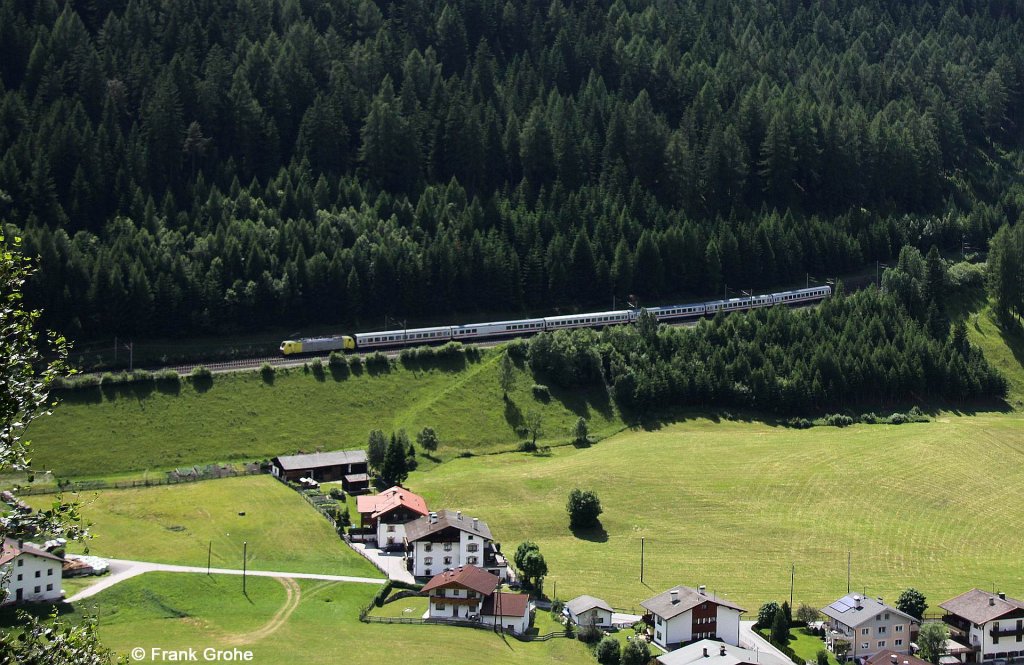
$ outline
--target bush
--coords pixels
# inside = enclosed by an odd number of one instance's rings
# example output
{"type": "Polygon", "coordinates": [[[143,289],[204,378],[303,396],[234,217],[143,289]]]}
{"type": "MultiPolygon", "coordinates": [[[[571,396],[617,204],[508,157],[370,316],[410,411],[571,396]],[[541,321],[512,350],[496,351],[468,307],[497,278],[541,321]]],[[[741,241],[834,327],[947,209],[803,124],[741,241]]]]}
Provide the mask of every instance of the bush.
{"type": "Polygon", "coordinates": [[[425,450],[430,451],[435,451],[439,445],[439,441],[436,433],[434,429],[430,427],[424,427],[416,436],[417,443],[425,450]]]}
{"type": "Polygon", "coordinates": [[[209,369],[204,366],[197,366],[191,371],[190,376],[193,379],[208,379],[212,378],[212,373],[209,369]]]}
{"type": "Polygon", "coordinates": [[[861,423],[868,424],[876,424],[879,420],[876,414],[872,412],[861,415],[859,419],[861,423]]]}
{"type": "Polygon", "coordinates": [[[570,529],[583,529],[595,527],[599,524],[599,516],[603,511],[599,499],[593,491],[584,491],[577,488],[571,491],[568,499],[567,508],[570,518],[570,529]]]}
{"type": "Polygon", "coordinates": [[[329,496],[333,499],[339,500],[343,502],[346,500],[346,496],[343,490],[337,487],[332,487],[329,492],[329,496]]]}
{"type": "Polygon", "coordinates": [[[527,359],[529,350],[529,344],[528,340],[521,338],[510,341],[506,347],[506,351],[511,358],[518,361],[524,361],[527,359]]]}
{"type": "Polygon", "coordinates": [[[537,447],[536,443],[531,440],[527,440],[520,443],[519,447],[519,451],[524,452],[532,453],[537,451],[537,447]]]}
{"type": "Polygon", "coordinates": [[[260,374],[264,382],[269,384],[273,383],[276,373],[276,368],[269,363],[263,363],[260,369],[260,374]]]}
{"type": "Polygon", "coordinates": [[[824,419],[826,425],[838,427],[845,427],[854,424],[854,419],[850,416],[843,414],[829,414],[824,419]]]}
{"type": "Polygon", "coordinates": [[[550,401],[551,397],[548,386],[541,384],[536,384],[532,386],[532,393],[535,399],[544,402],[550,401]]]}
{"type": "Polygon", "coordinates": [[[893,413],[888,419],[888,423],[895,425],[900,425],[908,423],[909,421],[906,415],[901,413],[893,413]]]}
{"type": "Polygon", "coordinates": [[[167,385],[180,385],[180,376],[176,371],[169,369],[159,370],[155,375],[155,380],[159,383],[167,385]]]}
{"type": "Polygon", "coordinates": [[[319,358],[314,358],[310,364],[311,370],[313,374],[316,379],[321,380],[324,378],[325,374],[324,366],[322,360],[319,358]]]}
{"type": "Polygon", "coordinates": [[[331,369],[339,369],[343,367],[347,370],[348,363],[346,357],[342,354],[334,351],[329,354],[328,360],[328,364],[331,369]]]}
{"type": "Polygon", "coordinates": [[[761,606],[758,613],[758,618],[754,627],[755,629],[766,628],[770,628],[776,614],[780,608],[779,604],[774,601],[769,601],[761,606]]]}
{"type": "Polygon", "coordinates": [[[384,353],[377,351],[365,357],[364,361],[367,368],[385,371],[390,369],[390,360],[384,353]]]}
{"type": "Polygon", "coordinates": [[[601,630],[591,623],[579,627],[576,635],[578,640],[588,644],[593,644],[599,641],[603,634],[601,630]]]}
{"type": "Polygon", "coordinates": [[[621,644],[613,637],[607,634],[599,642],[595,650],[595,655],[598,662],[602,665],[619,665],[621,656],[621,644]]]}

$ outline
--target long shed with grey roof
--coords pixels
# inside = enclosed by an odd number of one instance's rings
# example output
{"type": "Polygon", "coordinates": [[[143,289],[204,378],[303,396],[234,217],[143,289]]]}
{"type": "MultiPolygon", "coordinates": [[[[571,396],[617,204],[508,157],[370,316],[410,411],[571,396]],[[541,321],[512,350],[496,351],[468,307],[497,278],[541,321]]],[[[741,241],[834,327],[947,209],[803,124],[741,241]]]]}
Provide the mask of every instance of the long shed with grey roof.
{"type": "Polygon", "coordinates": [[[272,461],[272,472],[275,477],[294,482],[305,476],[319,482],[341,481],[346,492],[355,493],[366,491],[369,479],[367,459],[365,450],[338,450],[340,451],[321,452],[274,457],[272,461]]]}

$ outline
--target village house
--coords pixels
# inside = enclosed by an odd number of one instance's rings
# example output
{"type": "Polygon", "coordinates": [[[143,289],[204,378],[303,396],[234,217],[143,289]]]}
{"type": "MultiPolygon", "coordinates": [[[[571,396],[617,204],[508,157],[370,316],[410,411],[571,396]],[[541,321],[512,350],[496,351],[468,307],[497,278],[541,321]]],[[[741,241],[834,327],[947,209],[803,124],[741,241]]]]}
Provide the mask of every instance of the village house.
{"type": "Polygon", "coordinates": [[[378,547],[385,550],[403,548],[405,541],[405,524],[428,514],[426,502],[422,497],[402,487],[394,486],[376,495],[363,495],[357,497],[357,509],[360,515],[360,523],[363,528],[371,528],[375,530],[378,547]]]}
{"type": "Polygon", "coordinates": [[[912,635],[920,623],[917,619],[886,604],[880,599],[865,598],[858,594],[848,594],[820,611],[828,618],[825,628],[827,647],[835,653],[844,653],[849,660],[868,659],[883,650],[889,650],[897,654],[910,654],[912,635]]]}
{"type": "Polygon", "coordinates": [[[689,642],[705,639],[717,639],[732,645],[739,645],[740,615],[747,610],[731,602],[708,595],[705,586],[701,585],[696,589],[680,585],[640,603],[648,612],[643,618],[651,627],[654,643],[665,650],[671,650],[689,642]]]}
{"type": "Polygon", "coordinates": [[[442,510],[438,512],[432,512],[405,525],[405,538],[407,566],[415,577],[431,577],[437,573],[468,565],[477,566],[497,576],[504,581],[508,580],[508,565],[486,524],[477,518],[465,517],[461,511],[442,510]]]}
{"type": "Polygon", "coordinates": [[[1024,657],[1024,601],[1009,598],[1003,593],[992,593],[975,588],[938,605],[947,613],[942,619],[950,628],[950,637],[966,647],[964,655],[965,662],[982,662],[997,659],[1010,659],[1024,657]]]}
{"type": "Polygon", "coordinates": [[[897,653],[889,649],[885,649],[876,653],[865,662],[865,665],[932,665],[930,662],[913,655],[897,653]]]}
{"type": "Polygon", "coordinates": [[[3,604],[30,602],[57,602],[63,597],[61,581],[63,558],[28,542],[6,538],[0,551],[0,577],[3,581],[3,604]]]}
{"type": "Polygon", "coordinates": [[[567,602],[563,609],[564,616],[572,623],[578,626],[586,626],[593,625],[600,628],[610,628],[612,624],[612,618],[613,610],[604,600],[587,595],[581,595],[567,602]]]}
{"type": "Polygon", "coordinates": [[[471,564],[442,572],[434,576],[423,586],[422,591],[428,594],[428,618],[439,620],[456,620],[475,621],[511,632],[523,633],[529,628],[531,607],[528,595],[498,591],[500,583],[499,577],[471,564]]]}
{"type": "Polygon", "coordinates": [[[341,481],[344,491],[353,494],[365,492],[369,486],[368,464],[365,450],[348,450],[273,457],[271,471],[274,476],[285,481],[296,482],[301,478],[310,478],[318,482],[326,482],[341,481]]]}
{"type": "Polygon", "coordinates": [[[756,651],[725,643],[708,639],[703,639],[657,657],[656,661],[662,665],[792,665],[788,659],[782,659],[767,651],[756,651]]]}

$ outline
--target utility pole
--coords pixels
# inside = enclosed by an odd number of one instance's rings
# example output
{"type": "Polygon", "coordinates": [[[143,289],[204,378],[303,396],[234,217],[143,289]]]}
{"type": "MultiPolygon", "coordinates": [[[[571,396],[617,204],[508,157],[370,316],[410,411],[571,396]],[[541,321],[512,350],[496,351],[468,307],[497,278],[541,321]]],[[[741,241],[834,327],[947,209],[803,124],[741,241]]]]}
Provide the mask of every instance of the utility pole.
{"type": "Polygon", "coordinates": [[[851,584],[850,580],[851,576],[851,562],[852,552],[848,550],[848,560],[847,583],[847,593],[849,594],[851,590],[851,584]]]}
{"type": "Polygon", "coordinates": [[[208,545],[208,561],[207,572],[208,576],[210,575],[212,555],[212,539],[208,545]]]}
{"type": "Polygon", "coordinates": [[[644,551],[645,541],[644,537],[641,537],[641,551],[640,574],[640,582],[643,583],[644,579],[644,551]]]}
{"type": "Polygon", "coordinates": [[[243,541],[243,594],[247,596],[246,585],[246,572],[247,568],[246,564],[247,560],[247,541],[243,541]]]}
{"type": "Polygon", "coordinates": [[[793,562],[791,570],[791,579],[790,602],[790,608],[793,608],[794,597],[795,575],[795,564],[793,562]]]}

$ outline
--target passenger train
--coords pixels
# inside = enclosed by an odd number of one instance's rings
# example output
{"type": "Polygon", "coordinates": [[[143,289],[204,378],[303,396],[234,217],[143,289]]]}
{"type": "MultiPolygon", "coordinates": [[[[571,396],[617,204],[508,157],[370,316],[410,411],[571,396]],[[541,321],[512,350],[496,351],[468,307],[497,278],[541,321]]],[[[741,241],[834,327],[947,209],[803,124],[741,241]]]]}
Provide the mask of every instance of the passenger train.
{"type": "MultiPolygon", "coordinates": [[[[347,335],[286,340],[281,343],[280,352],[285,355],[342,350],[359,350],[430,344],[435,342],[470,341],[506,337],[521,337],[544,331],[589,327],[597,328],[634,322],[640,315],[640,309],[619,310],[569,315],[450,326],[404,329],[347,335]]],[[[675,321],[714,315],[720,311],[726,312],[747,310],[780,304],[795,305],[819,301],[831,295],[831,286],[819,286],[771,294],[706,302],[646,308],[659,321],[675,321]]]]}

